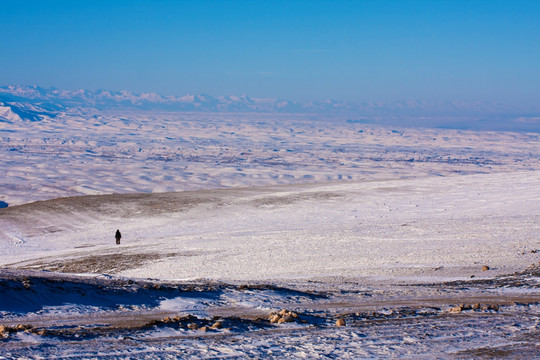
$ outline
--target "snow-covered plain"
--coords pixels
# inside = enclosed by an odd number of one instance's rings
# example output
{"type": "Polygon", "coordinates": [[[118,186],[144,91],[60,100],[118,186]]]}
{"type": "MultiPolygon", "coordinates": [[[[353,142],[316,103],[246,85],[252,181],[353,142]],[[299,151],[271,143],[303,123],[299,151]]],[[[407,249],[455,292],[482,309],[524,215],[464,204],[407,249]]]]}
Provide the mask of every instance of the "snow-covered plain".
{"type": "Polygon", "coordinates": [[[314,121],[307,116],[106,111],[81,109],[33,122],[15,118],[1,123],[0,163],[5,175],[0,181],[0,200],[10,205],[0,210],[1,278],[0,324],[5,326],[0,357],[138,358],[293,357],[301,358],[432,357],[538,357],[540,320],[538,269],[540,254],[540,145],[537,133],[481,132],[455,130],[390,128],[355,123],[314,121]],[[285,307],[297,316],[282,324],[268,322],[268,315],[285,307]],[[119,228],[123,234],[121,245],[115,245],[114,233],[119,228]],[[335,327],[337,318],[345,319],[347,326],[335,327]],[[448,309],[459,304],[469,305],[451,313],[448,309]],[[224,327],[209,329],[219,319],[224,327]]]}
{"type": "Polygon", "coordinates": [[[540,168],[540,142],[538,133],[477,132],[473,131],[391,128],[335,121],[317,121],[306,115],[289,116],[277,114],[226,114],[125,111],[99,111],[83,108],[39,121],[22,121],[0,122],[0,165],[6,174],[0,180],[0,200],[12,205],[64,196],[119,193],[175,191],[345,180],[389,179],[438,175],[498,172],[502,171],[533,170],[540,168]]]}

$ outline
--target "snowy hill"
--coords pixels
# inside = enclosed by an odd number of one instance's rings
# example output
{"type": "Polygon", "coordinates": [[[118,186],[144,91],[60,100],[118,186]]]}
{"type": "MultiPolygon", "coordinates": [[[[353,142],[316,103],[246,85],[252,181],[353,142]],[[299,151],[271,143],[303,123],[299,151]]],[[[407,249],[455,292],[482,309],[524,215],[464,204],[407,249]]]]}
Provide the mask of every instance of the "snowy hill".
{"type": "Polygon", "coordinates": [[[6,103],[0,102],[0,122],[27,121],[39,121],[45,118],[54,118],[57,114],[58,108],[48,107],[45,105],[39,105],[28,103],[20,103],[16,102],[12,103],[6,103]]]}

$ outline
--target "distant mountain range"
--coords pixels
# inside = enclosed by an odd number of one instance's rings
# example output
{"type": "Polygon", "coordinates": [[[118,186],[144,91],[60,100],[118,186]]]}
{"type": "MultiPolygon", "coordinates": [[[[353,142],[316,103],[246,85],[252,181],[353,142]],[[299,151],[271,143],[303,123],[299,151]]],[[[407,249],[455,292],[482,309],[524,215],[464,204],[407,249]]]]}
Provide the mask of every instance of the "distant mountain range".
{"type": "Polygon", "coordinates": [[[135,93],[128,91],[119,91],[99,90],[95,91],[85,90],[74,91],[52,88],[47,89],[36,86],[9,85],[0,87],[0,101],[7,103],[30,103],[43,105],[47,108],[93,107],[99,110],[118,108],[158,109],[176,111],[230,112],[271,112],[290,113],[323,112],[331,110],[347,111],[351,109],[351,105],[344,102],[330,101],[315,103],[300,103],[292,101],[269,98],[252,98],[245,95],[239,96],[223,96],[215,97],[203,94],[195,95],[186,95],[181,97],[171,96],[164,96],[154,93],[135,93]]]}
{"type": "Polygon", "coordinates": [[[89,90],[68,90],[35,86],[8,85],[0,87],[0,122],[11,122],[16,120],[37,121],[45,117],[54,118],[59,113],[72,111],[79,108],[92,108],[98,110],[127,109],[227,113],[270,113],[309,114],[316,117],[348,120],[353,123],[374,123],[390,125],[491,129],[498,130],[511,129],[540,131],[540,114],[527,112],[493,103],[471,102],[446,102],[408,101],[354,103],[345,101],[331,100],[303,103],[289,100],[272,98],[253,98],[245,95],[239,96],[220,96],[216,97],[208,95],[163,96],[155,93],[134,93],[129,91],[89,90]]]}

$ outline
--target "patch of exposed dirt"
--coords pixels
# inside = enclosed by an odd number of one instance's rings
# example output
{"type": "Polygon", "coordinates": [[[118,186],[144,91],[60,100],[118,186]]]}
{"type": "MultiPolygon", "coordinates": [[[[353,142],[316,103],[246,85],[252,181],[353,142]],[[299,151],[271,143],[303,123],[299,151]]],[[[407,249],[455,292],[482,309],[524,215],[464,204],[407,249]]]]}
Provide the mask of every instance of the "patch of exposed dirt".
{"type": "Polygon", "coordinates": [[[105,216],[127,217],[155,215],[166,213],[182,212],[201,204],[208,203],[219,202],[219,199],[210,193],[198,192],[192,192],[158,193],[148,194],[144,193],[128,194],[93,195],[75,197],[61,198],[30,203],[7,208],[0,212],[0,217],[16,217],[22,215],[26,215],[33,212],[46,213],[62,213],[95,212],[105,216]]]}
{"type": "Polygon", "coordinates": [[[536,358],[540,352],[540,345],[538,345],[537,340],[540,336],[540,332],[536,331],[526,334],[523,338],[523,342],[518,344],[511,344],[495,345],[491,347],[484,347],[472,349],[469,349],[456,353],[456,358],[471,359],[532,359],[536,358]]]}
{"type": "Polygon", "coordinates": [[[75,258],[70,258],[61,261],[42,259],[29,263],[28,262],[11,264],[6,267],[30,270],[42,270],[54,272],[71,273],[87,273],[112,274],[131,269],[140,267],[147,263],[158,261],[167,258],[187,256],[196,256],[192,253],[178,253],[139,253],[131,254],[115,253],[101,254],[75,258]]]}
{"type": "Polygon", "coordinates": [[[343,196],[339,194],[328,192],[317,192],[313,193],[309,193],[299,194],[288,196],[269,196],[262,198],[254,200],[253,203],[256,207],[267,207],[289,205],[299,202],[313,200],[318,199],[318,200],[322,199],[325,200],[343,196]]]}
{"type": "Polygon", "coordinates": [[[533,265],[524,270],[506,275],[502,275],[487,279],[480,279],[462,280],[431,284],[428,283],[424,284],[405,285],[403,286],[434,287],[457,288],[475,287],[476,288],[506,288],[511,287],[516,288],[520,287],[535,288],[540,288],[540,265],[533,265]]]}

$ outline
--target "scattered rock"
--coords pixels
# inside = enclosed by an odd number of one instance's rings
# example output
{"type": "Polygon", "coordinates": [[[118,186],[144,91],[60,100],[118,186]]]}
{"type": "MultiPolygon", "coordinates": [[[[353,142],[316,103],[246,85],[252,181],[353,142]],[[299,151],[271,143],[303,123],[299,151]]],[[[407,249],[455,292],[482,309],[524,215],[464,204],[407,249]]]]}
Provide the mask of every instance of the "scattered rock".
{"type": "Polygon", "coordinates": [[[36,331],[34,327],[30,325],[17,324],[16,326],[12,327],[1,325],[0,326],[0,337],[4,338],[8,336],[9,334],[10,333],[15,332],[15,333],[20,331],[33,332],[35,333],[36,331]]]}
{"type": "Polygon", "coordinates": [[[486,271],[490,270],[490,267],[486,265],[482,266],[481,272],[482,271],[486,271]]]}
{"type": "Polygon", "coordinates": [[[271,313],[268,319],[271,323],[277,323],[281,324],[283,323],[294,322],[296,318],[297,319],[299,318],[298,314],[292,311],[289,311],[285,309],[283,309],[276,313],[271,313]]]}
{"type": "Polygon", "coordinates": [[[198,330],[203,332],[207,332],[209,330],[208,326],[203,326],[198,329],[198,330]]]}
{"type": "Polygon", "coordinates": [[[222,329],[223,325],[223,322],[221,321],[216,321],[211,327],[211,329],[215,330],[216,329],[222,329]]]}
{"type": "Polygon", "coordinates": [[[346,323],[344,319],[343,318],[339,318],[339,320],[338,318],[335,325],[338,327],[346,326],[346,323]]]}
{"type": "Polygon", "coordinates": [[[158,320],[152,320],[145,325],[149,327],[159,325],[161,322],[158,320]]]}
{"type": "Polygon", "coordinates": [[[1,325],[0,326],[0,337],[4,338],[8,336],[9,332],[9,328],[5,327],[7,326],[1,325]]]}
{"type": "Polygon", "coordinates": [[[30,280],[27,278],[25,278],[22,283],[23,285],[26,289],[30,289],[31,285],[30,280]]]}
{"type": "Polygon", "coordinates": [[[167,317],[163,319],[162,322],[165,323],[170,323],[174,321],[169,317],[167,317]]]}
{"type": "Polygon", "coordinates": [[[477,310],[486,311],[491,310],[498,311],[499,309],[499,305],[495,304],[491,305],[485,304],[483,305],[479,303],[475,303],[471,305],[467,304],[467,305],[463,304],[453,307],[451,307],[448,311],[452,313],[458,313],[465,310],[477,310]]]}
{"type": "Polygon", "coordinates": [[[283,316],[278,320],[278,324],[285,323],[294,322],[294,320],[291,316],[285,315],[283,316]]]}
{"type": "Polygon", "coordinates": [[[482,306],[481,310],[482,309],[484,311],[494,310],[495,311],[499,311],[499,305],[497,304],[489,304],[482,306]]]}
{"type": "Polygon", "coordinates": [[[199,327],[197,323],[190,323],[188,326],[189,329],[193,330],[197,330],[199,327]]]}

